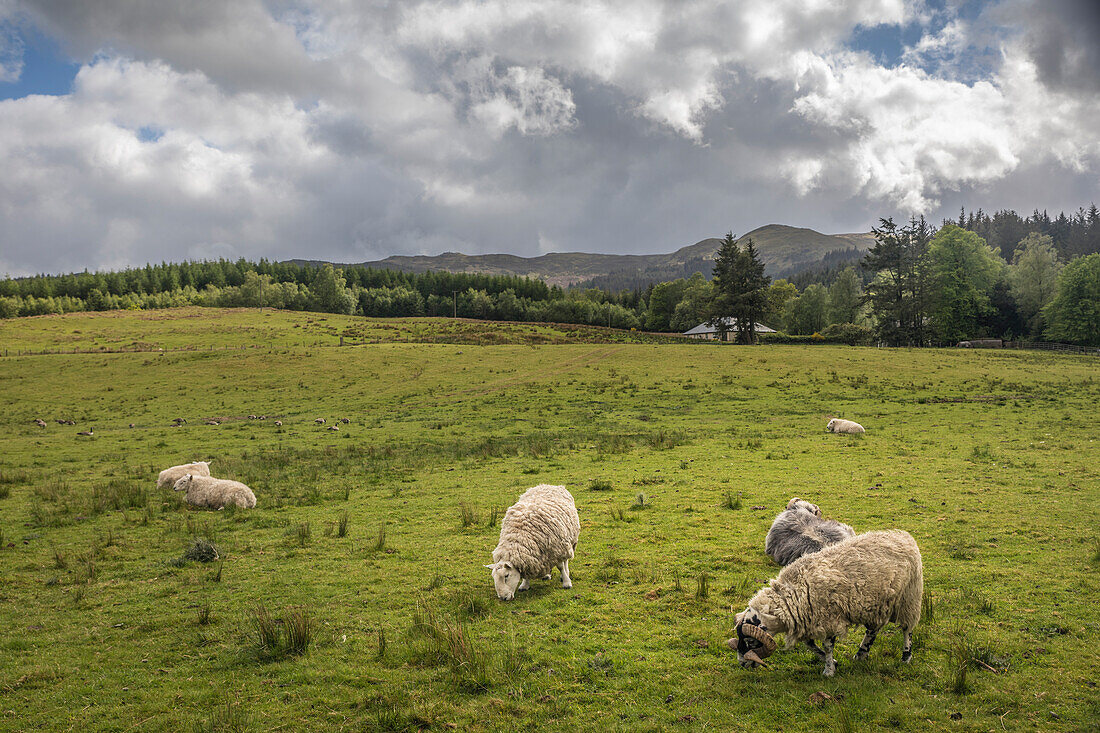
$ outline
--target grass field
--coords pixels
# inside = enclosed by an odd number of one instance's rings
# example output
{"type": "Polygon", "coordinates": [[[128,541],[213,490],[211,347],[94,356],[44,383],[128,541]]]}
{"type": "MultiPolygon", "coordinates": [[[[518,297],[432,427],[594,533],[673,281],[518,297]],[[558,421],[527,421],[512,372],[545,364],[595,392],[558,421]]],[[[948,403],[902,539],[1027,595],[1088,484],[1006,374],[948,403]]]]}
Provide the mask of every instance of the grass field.
{"type": "Polygon", "coordinates": [[[591,329],[419,320],[372,321],[331,315],[185,309],[170,312],[81,314],[0,322],[0,349],[38,351],[146,343],[147,348],[232,347],[224,350],[7,356],[0,365],[0,730],[822,730],[1095,731],[1100,724],[1100,452],[1096,446],[1100,360],[1026,352],[636,343],[646,337],[591,329]],[[861,630],[839,644],[842,663],[832,679],[805,648],[776,652],[768,670],[744,671],[726,646],[735,613],[778,570],[762,551],[771,519],[796,494],[860,530],[898,527],[913,533],[924,555],[926,603],[911,665],[902,665],[896,627],[879,637],[868,661],[852,662],[861,630]],[[576,498],[582,525],[571,590],[561,590],[557,575],[507,604],[497,601],[487,571],[501,513],[523,489],[540,482],[565,484],[576,498]],[[154,484],[161,467],[210,458],[214,474],[246,481],[259,497],[257,509],[216,512],[189,509],[154,484]],[[828,416],[855,418],[869,429],[863,438],[825,434],[828,416]],[[186,560],[197,537],[215,544],[218,561],[186,560]],[[351,419],[337,433],[314,425],[316,417],[351,419]]]}

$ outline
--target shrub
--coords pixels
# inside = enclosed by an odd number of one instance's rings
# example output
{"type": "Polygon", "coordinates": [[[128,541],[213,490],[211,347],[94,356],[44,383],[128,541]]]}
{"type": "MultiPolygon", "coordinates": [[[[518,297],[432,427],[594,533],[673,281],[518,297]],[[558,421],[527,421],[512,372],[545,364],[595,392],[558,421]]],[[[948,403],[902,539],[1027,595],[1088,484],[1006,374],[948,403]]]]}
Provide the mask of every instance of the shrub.
{"type": "Polygon", "coordinates": [[[822,331],[820,335],[827,343],[840,343],[850,345],[871,345],[874,340],[874,333],[871,328],[853,323],[845,323],[841,324],[831,324],[822,331]]]}

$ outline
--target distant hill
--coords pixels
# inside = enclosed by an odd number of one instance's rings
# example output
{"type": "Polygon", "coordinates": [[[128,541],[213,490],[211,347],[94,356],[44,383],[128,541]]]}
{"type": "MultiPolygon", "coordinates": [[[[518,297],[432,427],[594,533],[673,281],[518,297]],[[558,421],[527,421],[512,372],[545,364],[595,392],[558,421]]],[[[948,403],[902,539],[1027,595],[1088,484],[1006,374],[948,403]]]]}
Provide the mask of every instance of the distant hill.
{"type": "MultiPolygon", "coordinates": [[[[572,253],[554,253],[528,258],[506,254],[472,255],[450,252],[434,256],[392,256],[385,259],[354,264],[377,269],[391,269],[409,272],[442,271],[526,276],[563,286],[584,282],[606,287],[601,282],[629,282],[633,285],[685,277],[698,271],[710,276],[713,258],[722,240],[715,238],[708,238],[669,254],[635,255],[572,253]]],[[[751,236],[769,275],[783,276],[820,265],[826,256],[844,250],[854,250],[860,255],[874,243],[871,233],[827,235],[810,229],[773,224],[753,230],[738,240],[743,246],[751,236]]],[[[320,265],[324,262],[312,260],[292,260],[297,264],[320,265]]]]}

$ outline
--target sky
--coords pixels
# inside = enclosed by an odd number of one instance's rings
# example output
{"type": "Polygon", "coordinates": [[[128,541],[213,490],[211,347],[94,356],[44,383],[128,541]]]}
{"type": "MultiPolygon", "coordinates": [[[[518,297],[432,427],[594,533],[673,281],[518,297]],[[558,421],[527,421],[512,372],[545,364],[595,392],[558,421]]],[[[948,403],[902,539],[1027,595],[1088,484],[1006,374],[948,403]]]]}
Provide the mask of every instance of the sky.
{"type": "Polygon", "coordinates": [[[882,217],[956,218],[960,208],[1072,211],[1100,200],[1100,3],[1093,0],[425,0],[192,0],[172,3],[135,0],[0,0],[0,275],[52,273],[207,258],[305,258],[354,263],[396,254],[597,252],[666,253],[706,238],[777,222],[832,233],[867,231],[882,217]]]}

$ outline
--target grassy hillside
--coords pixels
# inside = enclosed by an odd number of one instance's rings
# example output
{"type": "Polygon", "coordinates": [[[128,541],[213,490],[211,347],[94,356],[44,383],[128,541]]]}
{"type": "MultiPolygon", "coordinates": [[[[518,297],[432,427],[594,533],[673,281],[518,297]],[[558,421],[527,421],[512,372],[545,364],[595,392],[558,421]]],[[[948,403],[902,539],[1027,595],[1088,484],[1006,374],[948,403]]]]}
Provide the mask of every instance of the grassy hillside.
{"type": "MultiPolygon", "coordinates": [[[[383,260],[359,263],[368,267],[416,272],[434,270],[527,276],[564,286],[614,273],[663,278],[684,276],[684,266],[689,264],[696,269],[701,268],[709,272],[709,264],[720,244],[720,239],[708,238],[669,254],[639,255],[621,255],[578,253],[553,253],[531,258],[503,254],[467,255],[453,252],[434,256],[393,256],[383,260]]],[[[751,236],[770,272],[785,272],[797,267],[815,264],[828,252],[855,247],[866,250],[872,243],[868,234],[825,235],[810,229],[768,224],[744,235],[742,241],[751,236]]],[[[295,260],[302,263],[314,261],[295,260]]]]}
{"type": "Polygon", "coordinates": [[[1100,723],[1100,631],[1094,607],[1100,588],[1100,483],[1094,414],[1100,391],[1094,358],[1019,352],[619,343],[538,343],[537,331],[502,345],[415,343],[435,332],[416,321],[383,322],[304,314],[196,311],[174,326],[136,313],[22,319],[2,324],[4,344],[164,342],[246,344],[242,350],[0,357],[0,685],[0,730],[858,730],[1095,730],[1100,723]],[[924,555],[927,602],[911,666],[902,664],[897,629],[881,634],[867,662],[852,662],[860,630],[838,645],[844,661],[831,680],[805,649],[777,651],[768,670],[744,671],[726,645],[736,612],[777,570],[762,550],[772,517],[796,494],[859,530],[901,527],[915,535],[924,555]],[[575,496],[582,522],[571,591],[541,580],[508,605],[495,599],[487,570],[501,512],[526,486],[562,482],[575,496]],[[208,458],[216,474],[246,481],[259,497],[254,511],[193,510],[154,484],[161,467],[208,458]],[[389,342],[320,349],[354,324],[393,332],[389,342]],[[857,419],[869,429],[863,438],[825,434],[823,425],[833,415],[857,419]],[[221,559],[208,563],[184,558],[197,536],[213,541],[221,559]],[[351,419],[336,432],[314,425],[316,417],[351,419]]]}

